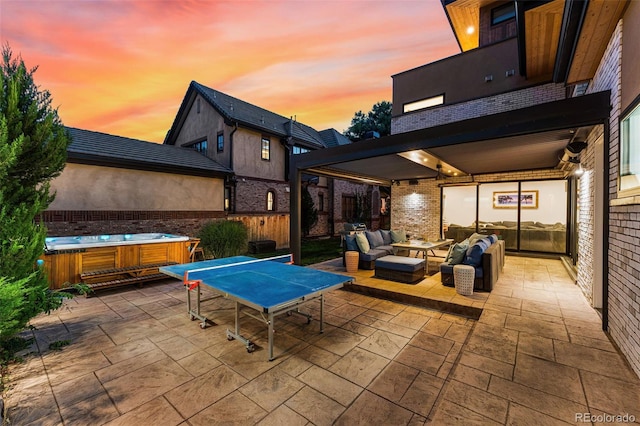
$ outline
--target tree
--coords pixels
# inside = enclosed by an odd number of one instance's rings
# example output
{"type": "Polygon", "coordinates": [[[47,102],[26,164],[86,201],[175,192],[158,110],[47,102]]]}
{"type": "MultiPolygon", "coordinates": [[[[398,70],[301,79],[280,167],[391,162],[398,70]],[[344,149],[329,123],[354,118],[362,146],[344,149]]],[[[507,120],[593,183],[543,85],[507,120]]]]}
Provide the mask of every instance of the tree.
{"type": "Polygon", "coordinates": [[[317,223],[318,219],[318,212],[316,208],[312,197],[306,185],[302,187],[301,204],[301,228],[305,236],[309,234],[312,227],[317,223]]]}
{"type": "Polygon", "coordinates": [[[51,94],[35,85],[33,75],[38,68],[27,69],[21,57],[14,58],[10,46],[4,45],[2,49],[2,62],[0,66],[0,270],[0,306],[4,307],[0,329],[0,349],[27,324],[30,319],[42,312],[49,312],[61,305],[63,295],[54,293],[49,290],[44,271],[36,266],[38,258],[43,254],[47,229],[37,221],[38,215],[48,207],[54,196],[50,191],[50,181],[61,173],[66,163],[66,149],[72,140],[58,117],[57,110],[51,107],[51,94]]]}
{"type": "Polygon", "coordinates": [[[388,136],[391,132],[391,120],[392,104],[387,101],[382,101],[373,105],[372,109],[366,115],[361,111],[356,112],[351,122],[351,126],[343,134],[353,141],[357,141],[363,139],[366,133],[370,131],[375,131],[381,136],[388,136]]]}

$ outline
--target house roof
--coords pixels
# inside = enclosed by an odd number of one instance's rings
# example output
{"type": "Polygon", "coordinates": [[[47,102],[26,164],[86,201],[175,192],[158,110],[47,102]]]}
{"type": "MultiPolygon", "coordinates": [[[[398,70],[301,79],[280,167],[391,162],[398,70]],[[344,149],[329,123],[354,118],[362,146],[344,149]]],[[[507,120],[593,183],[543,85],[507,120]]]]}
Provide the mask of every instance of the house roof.
{"type": "Polygon", "coordinates": [[[178,130],[185,118],[191,104],[195,99],[195,93],[199,94],[229,122],[235,123],[284,138],[292,135],[294,144],[305,146],[314,149],[324,148],[325,144],[319,133],[311,127],[290,118],[285,117],[203,85],[193,80],[187,91],[175,120],[165,139],[165,144],[175,144],[178,130]]]}
{"type": "Polygon", "coordinates": [[[73,141],[67,150],[69,162],[97,165],[103,166],[200,176],[221,177],[233,172],[229,169],[199,153],[194,150],[155,143],[76,128],[67,127],[73,141]]]}
{"type": "Polygon", "coordinates": [[[329,129],[323,130],[319,132],[322,139],[327,147],[332,147],[349,144],[351,143],[351,140],[346,137],[333,128],[329,129]]]}

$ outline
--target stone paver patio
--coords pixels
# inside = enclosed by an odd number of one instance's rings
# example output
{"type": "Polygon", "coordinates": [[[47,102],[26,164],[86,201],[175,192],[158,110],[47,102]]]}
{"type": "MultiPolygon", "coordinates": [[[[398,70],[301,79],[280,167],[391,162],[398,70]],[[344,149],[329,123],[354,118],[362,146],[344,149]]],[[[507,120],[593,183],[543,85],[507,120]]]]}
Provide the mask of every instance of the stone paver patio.
{"type": "MultiPolygon", "coordinates": [[[[184,289],[179,281],[169,280],[148,286],[100,293],[91,298],[76,298],[50,316],[39,316],[34,322],[36,343],[24,363],[10,367],[11,386],[5,400],[12,425],[187,425],[238,424],[284,425],[373,424],[516,424],[547,425],[588,423],[601,424],[595,416],[632,416],[640,423],[640,381],[601,330],[600,319],[568,277],[559,260],[507,257],[504,271],[493,292],[465,299],[439,284],[439,275],[425,279],[418,287],[373,279],[373,270],[355,273],[357,284],[385,287],[387,291],[416,293],[428,288],[439,301],[456,302],[483,310],[478,320],[342,290],[334,291],[326,297],[325,332],[320,334],[317,320],[307,326],[305,318],[281,316],[276,322],[275,361],[266,361],[266,327],[253,319],[244,318],[241,330],[261,347],[250,355],[239,342],[227,341],[224,330],[233,326],[233,304],[204,290],[203,311],[217,323],[203,330],[187,318],[184,289]],[[48,344],[67,340],[71,344],[58,351],[50,350],[48,344]]],[[[344,272],[339,261],[316,266],[344,272]]]]}

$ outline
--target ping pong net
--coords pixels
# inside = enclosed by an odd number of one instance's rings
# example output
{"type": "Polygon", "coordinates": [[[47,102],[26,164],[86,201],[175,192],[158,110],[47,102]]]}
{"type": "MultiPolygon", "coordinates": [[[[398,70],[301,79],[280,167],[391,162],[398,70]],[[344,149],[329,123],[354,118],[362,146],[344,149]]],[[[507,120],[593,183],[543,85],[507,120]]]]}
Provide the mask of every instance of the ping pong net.
{"type": "Polygon", "coordinates": [[[223,272],[223,271],[227,272],[231,269],[245,269],[250,268],[252,264],[267,262],[274,262],[286,264],[293,264],[293,254],[288,254],[262,259],[253,259],[225,264],[209,267],[199,268],[185,271],[183,278],[183,285],[188,288],[189,291],[193,290],[202,284],[202,279],[190,279],[190,275],[198,277],[197,276],[203,273],[209,273],[218,271],[223,272]]]}

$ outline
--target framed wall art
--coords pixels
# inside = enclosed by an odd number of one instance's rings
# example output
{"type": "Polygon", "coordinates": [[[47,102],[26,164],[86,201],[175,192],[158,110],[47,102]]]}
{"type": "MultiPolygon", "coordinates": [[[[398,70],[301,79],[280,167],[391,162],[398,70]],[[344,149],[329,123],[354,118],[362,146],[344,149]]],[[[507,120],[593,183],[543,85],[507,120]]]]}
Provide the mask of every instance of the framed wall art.
{"type": "MultiPolygon", "coordinates": [[[[510,208],[514,209],[518,207],[518,191],[495,191],[493,194],[493,208],[510,208]]],[[[521,208],[538,209],[538,190],[528,190],[526,191],[521,191],[520,196],[520,204],[521,208]]]]}

